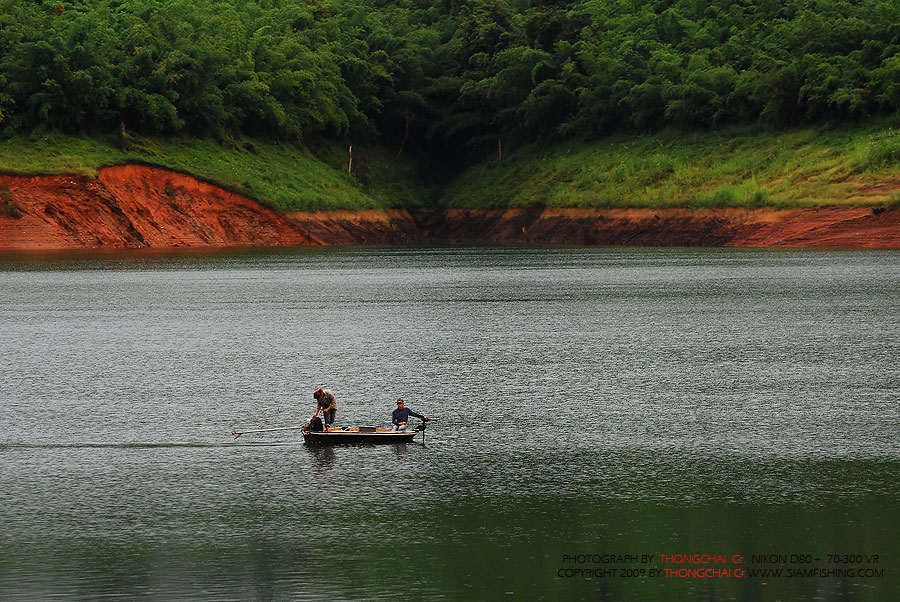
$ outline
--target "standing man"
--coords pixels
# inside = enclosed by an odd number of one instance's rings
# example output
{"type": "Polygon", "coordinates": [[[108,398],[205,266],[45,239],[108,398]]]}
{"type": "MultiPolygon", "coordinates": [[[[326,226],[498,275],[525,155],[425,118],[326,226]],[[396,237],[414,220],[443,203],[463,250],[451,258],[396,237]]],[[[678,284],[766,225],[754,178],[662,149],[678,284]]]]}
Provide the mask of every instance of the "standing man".
{"type": "Polygon", "coordinates": [[[414,416],[426,421],[428,420],[427,416],[421,415],[405,407],[405,401],[400,397],[396,402],[398,408],[393,411],[392,415],[393,431],[405,431],[407,427],[407,423],[410,415],[414,416]]]}
{"type": "Polygon", "coordinates": [[[324,390],[320,388],[314,392],[313,396],[317,403],[316,413],[314,414],[313,418],[317,417],[320,410],[323,412],[324,426],[326,431],[333,425],[337,408],[336,399],[333,393],[329,390],[324,390]]]}

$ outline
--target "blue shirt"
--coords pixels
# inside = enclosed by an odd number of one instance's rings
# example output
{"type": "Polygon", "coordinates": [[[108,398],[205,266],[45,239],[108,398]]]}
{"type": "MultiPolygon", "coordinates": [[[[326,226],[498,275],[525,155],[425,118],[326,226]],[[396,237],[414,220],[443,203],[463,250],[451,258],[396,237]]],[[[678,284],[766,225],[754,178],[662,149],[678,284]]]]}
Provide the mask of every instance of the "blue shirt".
{"type": "Polygon", "coordinates": [[[425,417],[413,411],[407,407],[402,408],[404,409],[395,409],[392,414],[392,423],[396,425],[402,422],[408,422],[410,414],[421,419],[425,417]]]}

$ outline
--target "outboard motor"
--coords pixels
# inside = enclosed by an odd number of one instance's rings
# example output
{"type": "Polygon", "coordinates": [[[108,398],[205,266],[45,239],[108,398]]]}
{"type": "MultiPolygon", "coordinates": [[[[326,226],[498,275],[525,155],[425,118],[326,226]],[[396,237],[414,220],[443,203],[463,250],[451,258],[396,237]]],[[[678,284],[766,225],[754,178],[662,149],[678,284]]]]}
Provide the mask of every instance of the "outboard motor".
{"type": "Polygon", "coordinates": [[[309,430],[313,432],[323,432],[323,423],[321,419],[317,416],[310,421],[309,426],[309,430]]]}
{"type": "Polygon", "coordinates": [[[414,431],[422,433],[422,445],[425,446],[425,431],[427,426],[428,418],[423,418],[420,424],[415,427],[414,431]]]}

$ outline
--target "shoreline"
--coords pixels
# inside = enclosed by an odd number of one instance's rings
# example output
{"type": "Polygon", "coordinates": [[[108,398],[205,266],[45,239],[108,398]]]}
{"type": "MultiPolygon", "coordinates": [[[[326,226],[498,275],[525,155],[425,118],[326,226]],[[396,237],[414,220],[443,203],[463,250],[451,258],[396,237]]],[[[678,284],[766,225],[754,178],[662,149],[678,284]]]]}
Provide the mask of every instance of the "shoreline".
{"type": "Polygon", "coordinates": [[[257,247],[324,245],[427,243],[471,244],[476,243],[519,243],[615,246],[673,246],[900,249],[900,208],[867,206],[798,208],[640,209],[565,209],[551,208],[476,210],[451,209],[439,210],[404,209],[278,213],[253,200],[184,174],[144,165],[133,164],[102,168],[95,179],[72,175],[38,176],[0,175],[1,205],[11,204],[13,216],[0,212],[0,251],[35,251],[144,248],[151,249],[257,247]]]}

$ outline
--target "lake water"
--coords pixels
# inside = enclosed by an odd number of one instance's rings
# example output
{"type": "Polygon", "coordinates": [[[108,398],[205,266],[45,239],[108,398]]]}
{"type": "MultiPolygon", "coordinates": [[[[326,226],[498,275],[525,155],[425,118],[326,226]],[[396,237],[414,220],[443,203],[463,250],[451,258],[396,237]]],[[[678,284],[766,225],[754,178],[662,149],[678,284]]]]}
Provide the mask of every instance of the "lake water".
{"type": "Polygon", "coordinates": [[[900,505],[900,252],[491,247],[384,247],[217,253],[8,256],[0,258],[0,599],[295,600],[895,600],[900,596],[900,505]],[[337,425],[388,424],[397,396],[433,418],[423,444],[309,448],[295,430],[231,438],[231,430],[299,425],[314,412],[312,392],[321,385],[337,393],[337,425]],[[725,556],[726,563],[678,563],[677,555],[725,556]],[[730,570],[732,574],[684,573],[680,570],[730,570]]]}

